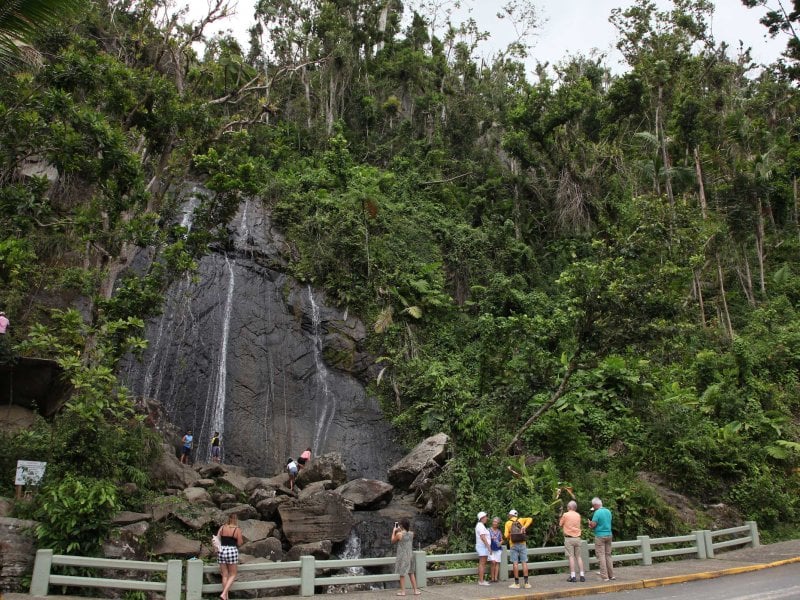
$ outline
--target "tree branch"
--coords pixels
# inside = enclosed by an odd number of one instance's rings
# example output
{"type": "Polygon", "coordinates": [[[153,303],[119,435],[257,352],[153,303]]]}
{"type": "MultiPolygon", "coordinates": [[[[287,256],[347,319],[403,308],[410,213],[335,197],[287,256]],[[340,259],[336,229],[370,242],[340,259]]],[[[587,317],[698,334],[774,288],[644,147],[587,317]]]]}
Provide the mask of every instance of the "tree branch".
{"type": "Polygon", "coordinates": [[[521,426],[505,449],[505,453],[509,454],[524,432],[529,428],[566,393],[571,377],[577,369],[579,358],[582,352],[582,347],[579,345],[569,362],[566,370],[558,387],[546,402],[540,406],[528,420],[521,426]]]}

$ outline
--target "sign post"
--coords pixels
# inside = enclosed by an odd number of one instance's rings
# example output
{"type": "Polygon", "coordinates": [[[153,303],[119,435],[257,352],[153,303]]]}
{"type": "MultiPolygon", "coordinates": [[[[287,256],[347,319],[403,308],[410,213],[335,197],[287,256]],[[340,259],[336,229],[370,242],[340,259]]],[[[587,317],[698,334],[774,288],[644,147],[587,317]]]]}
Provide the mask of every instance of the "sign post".
{"type": "Polygon", "coordinates": [[[19,460],[18,459],[15,478],[16,496],[18,499],[23,496],[23,486],[38,486],[44,475],[47,462],[19,460]]]}

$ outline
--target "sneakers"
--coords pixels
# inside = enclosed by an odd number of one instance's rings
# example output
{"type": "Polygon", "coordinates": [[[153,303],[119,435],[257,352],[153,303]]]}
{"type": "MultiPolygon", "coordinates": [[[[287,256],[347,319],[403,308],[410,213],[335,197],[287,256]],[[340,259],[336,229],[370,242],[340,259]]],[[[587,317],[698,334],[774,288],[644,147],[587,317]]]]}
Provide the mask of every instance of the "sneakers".
{"type": "Polygon", "coordinates": [[[489,582],[484,580],[485,581],[482,581],[478,582],[478,585],[483,586],[489,586],[490,584],[489,582]]]}
{"type": "Polygon", "coordinates": [[[514,583],[508,586],[508,587],[512,589],[520,589],[520,585],[518,583],[514,583]]]}
{"type": "Polygon", "coordinates": [[[585,576],[581,575],[580,578],[580,582],[585,582],[586,580],[585,581],[585,576]]]}
{"type": "Polygon", "coordinates": [[[577,581],[576,578],[577,577],[572,576],[567,579],[567,582],[569,582],[573,583],[577,581]]]}
{"type": "Polygon", "coordinates": [[[529,583],[524,583],[524,586],[522,586],[526,589],[531,589],[532,587],[533,586],[529,583]]]}

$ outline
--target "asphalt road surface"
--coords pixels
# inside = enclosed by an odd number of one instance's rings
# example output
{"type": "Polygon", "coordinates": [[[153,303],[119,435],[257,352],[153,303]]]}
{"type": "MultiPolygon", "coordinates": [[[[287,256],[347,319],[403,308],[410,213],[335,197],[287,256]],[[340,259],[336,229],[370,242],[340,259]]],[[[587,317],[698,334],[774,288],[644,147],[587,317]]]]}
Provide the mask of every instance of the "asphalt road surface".
{"type": "Polygon", "coordinates": [[[719,600],[800,600],[800,563],[797,563],[754,572],[655,588],[605,594],[597,597],[603,600],[674,600],[678,599],[719,600]]]}

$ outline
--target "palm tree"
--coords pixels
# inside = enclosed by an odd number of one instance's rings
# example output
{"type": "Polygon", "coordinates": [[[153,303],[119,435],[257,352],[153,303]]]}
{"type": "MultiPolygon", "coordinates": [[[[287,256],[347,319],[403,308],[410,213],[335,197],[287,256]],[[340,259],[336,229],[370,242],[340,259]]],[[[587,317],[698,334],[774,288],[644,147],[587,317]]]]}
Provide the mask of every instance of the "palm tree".
{"type": "Polygon", "coordinates": [[[7,72],[24,61],[24,49],[37,31],[70,15],[86,4],[86,0],[0,0],[0,72],[7,72]]]}

